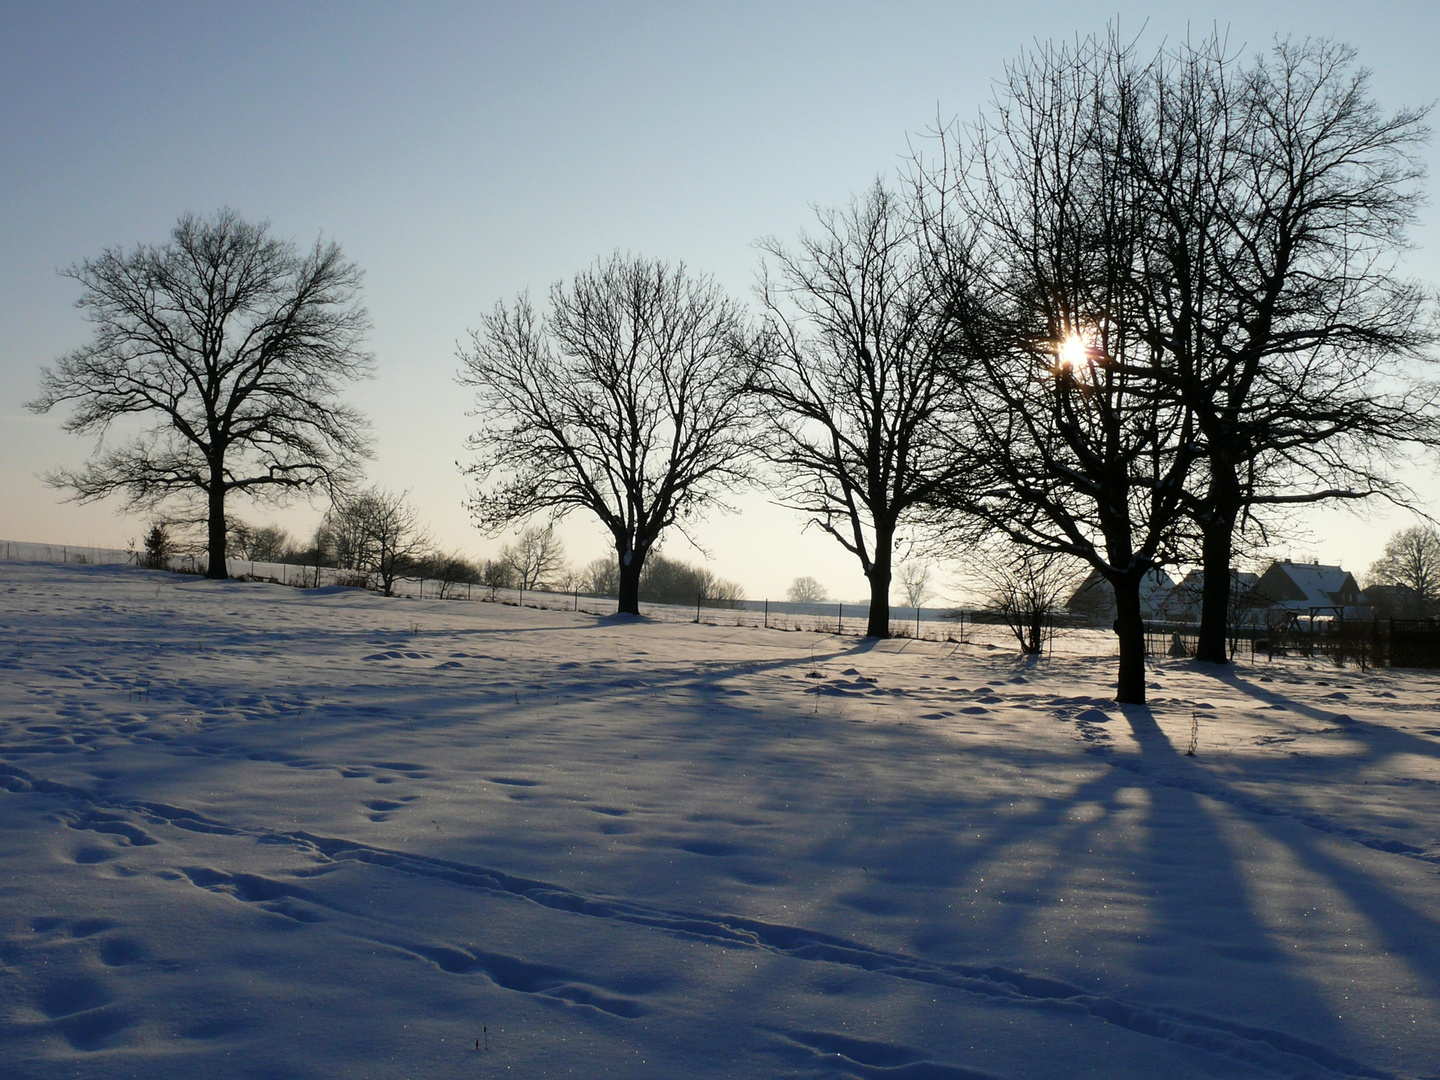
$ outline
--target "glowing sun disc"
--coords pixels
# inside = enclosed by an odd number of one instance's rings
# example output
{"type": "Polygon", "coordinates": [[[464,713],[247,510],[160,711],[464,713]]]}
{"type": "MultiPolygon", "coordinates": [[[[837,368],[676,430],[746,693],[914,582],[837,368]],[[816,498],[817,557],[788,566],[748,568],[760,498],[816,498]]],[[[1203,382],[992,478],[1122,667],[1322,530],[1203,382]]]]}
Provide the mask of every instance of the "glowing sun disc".
{"type": "Polygon", "coordinates": [[[1089,348],[1083,338],[1076,334],[1072,334],[1061,342],[1057,351],[1060,366],[1065,369],[1077,369],[1086,363],[1089,348]]]}

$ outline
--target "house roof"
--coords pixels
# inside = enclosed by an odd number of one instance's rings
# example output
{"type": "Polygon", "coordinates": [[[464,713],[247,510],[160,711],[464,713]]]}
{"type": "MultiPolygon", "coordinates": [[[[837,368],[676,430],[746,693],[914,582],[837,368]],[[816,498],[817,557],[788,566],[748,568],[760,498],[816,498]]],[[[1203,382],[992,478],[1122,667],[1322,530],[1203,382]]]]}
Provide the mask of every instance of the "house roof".
{"type": "Polygon", "coordinates": [[[1332,608],[1339,606],[1365,604],[1365,599],[1352,575],[1339,566],[1316,563],[1299,563],[1286,560],[1272,563],[1260,580],[1258,589],[1279,606],[1298,610],[1332,608]]]}
{"type": "MultiPolygon", "coordinates": [[[[1166,598],[1174,587],[1174,582],[1163,569],[1154,568],[1146,573],[1141,582],[1140,593],[1142,612],[1147,615],[1153,615],[1163,607],[1166,598]]],[[[1093,569],[1072,595],[1066,607],[1073,607],[1095,601],[1090,599],[1102,600],[1106,604],[1113,604],[1113,590],[1110,584],[1098,571],[1093,569]]]]}
{"type": "MultiPolygon", "coordinates": [[[[1196,568],[1189,571],[1167,596],[1165,603],[1165,612],[1167,616],[1185,620],[1199,618],[1203,597],[1204,575],[1203,569],[1196,568]]],[[[1238,604],[1246,607],[1253,597],[1260,578],[1259,574],[1231,569],[1230,574],[1230,599],[1232,607],[1238,604]]]]}
{"type": "MultiPolygon", "coordinates": [[[[1175,588],[1191,591],[1198,595],[1203,591],[1204,573],[1203,569],[1195,568],[1188,572],[1175,588]]],[[[1253,587],[1260,581],[1260,575],[1252,572],[1235,570],[1231,569],[1230,574],[1232,586],[1253,587]]]]}

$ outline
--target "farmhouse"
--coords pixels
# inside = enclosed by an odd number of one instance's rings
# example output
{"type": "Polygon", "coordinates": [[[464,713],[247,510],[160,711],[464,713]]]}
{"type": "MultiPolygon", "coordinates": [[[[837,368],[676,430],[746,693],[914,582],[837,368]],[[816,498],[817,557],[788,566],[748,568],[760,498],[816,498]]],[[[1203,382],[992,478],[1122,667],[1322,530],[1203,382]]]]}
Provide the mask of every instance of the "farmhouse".
{"type": "MultiPolygon", "coordinates": [[[[1110,627],[1116,616],[1116,610],[1113,587],[1098,571],[1092,570],[1066,603],[1066,610],[1082,618],[1091,625],[1110,627]]],[[[1162,618],[1167,597],[1175,587],[1174,581],[1163,569],[1154,568],[1142,580],[1140,597],[1142,618],[1148,621],[1162,618]]]]}
{"type": "MultiPolygon", "coordinates": [[[[1199,624],[1201,615],[1204,581],[1204,571],[1197,568],[1189,571],[1181,581],[1168,593],[1160,616],[1165,622],[1180,624],[1199,624]]],[[[1230,599],[1228,621],[1231,626],[1263,625],[1262,609],[1265,603],[1255,592],[1261,575],[1246,571],[1230,570],[1230,599]]]]}
{"type": "Polygon", "coordinates": [[[1352,575],[1337,565],[1297,562],[1287,559],[1271,563],[1254,587],[1261,603],[1267,606],[1267,621],[1273,625],[1308,618],[1312,626],[1316,619],[1369,620],[1374,610],[1352,575]]]}

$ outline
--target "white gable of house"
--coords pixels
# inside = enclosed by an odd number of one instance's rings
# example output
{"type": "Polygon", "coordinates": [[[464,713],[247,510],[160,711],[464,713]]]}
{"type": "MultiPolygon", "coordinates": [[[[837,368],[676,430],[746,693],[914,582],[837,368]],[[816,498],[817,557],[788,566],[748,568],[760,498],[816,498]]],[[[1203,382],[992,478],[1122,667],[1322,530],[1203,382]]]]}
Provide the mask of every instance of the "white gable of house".
{"type": "Polygon", "coordinates": [[[1285,571],[1295,585],[1305,596],[1305,600],[1289,602],[1287,606],[1308,607],[1332,606],[1340,602],[1339,596],[1349,574],[1338,566],[1315,564],[1292,563],[1282,565],[1285,571]]]}

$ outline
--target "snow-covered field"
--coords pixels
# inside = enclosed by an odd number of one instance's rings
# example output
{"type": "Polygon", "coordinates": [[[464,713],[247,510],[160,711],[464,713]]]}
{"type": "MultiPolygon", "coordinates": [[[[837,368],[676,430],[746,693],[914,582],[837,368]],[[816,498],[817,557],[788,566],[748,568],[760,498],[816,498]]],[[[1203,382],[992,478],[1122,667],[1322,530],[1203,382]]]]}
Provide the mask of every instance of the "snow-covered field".
{"type": "Polygon", "coordinates": [[[1426,1077],[1440,1074],[1440,677],[1414,672],[1355,673],[1290,660],[1214,675],[1177,661],[1156,665],[1148,710],[1109,702],[1113,657],[1062,654],[1029,666],[1008,651],[715,626],[621,622],[580,614],[189,579],[128,568],[0,564],[0,1075],[7,1077],[774,1077],[1426,1077]]]}

